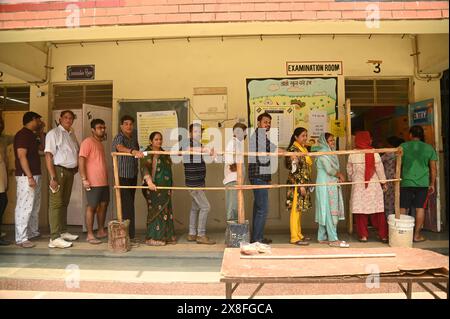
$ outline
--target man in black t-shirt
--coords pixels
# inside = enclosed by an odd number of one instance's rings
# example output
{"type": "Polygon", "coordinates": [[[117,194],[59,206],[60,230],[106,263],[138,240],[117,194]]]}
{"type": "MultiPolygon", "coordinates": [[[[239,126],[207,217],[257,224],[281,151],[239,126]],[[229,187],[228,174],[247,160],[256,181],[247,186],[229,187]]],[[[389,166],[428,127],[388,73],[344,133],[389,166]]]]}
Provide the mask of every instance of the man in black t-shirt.
{"type": "Polygon", "coordinates": [[[26,112],[23,117],[23,128],[17,132],[14,138],[15,172],[17,187],[16,197],[17,197],[15,212],[15,236],[16,244],[24,248],[31,248],[35,246],[29,239],[37,237],[41,234],[38,232],[41,191],[41,166],[39,154],[39,150],[43,150],[42,140],[43,142],[42,131],[45,126],[41,120],[41,116],[34,112],[26,112]],[[36,133],[37,131],[40,135],[40,139],[36,133]]]}

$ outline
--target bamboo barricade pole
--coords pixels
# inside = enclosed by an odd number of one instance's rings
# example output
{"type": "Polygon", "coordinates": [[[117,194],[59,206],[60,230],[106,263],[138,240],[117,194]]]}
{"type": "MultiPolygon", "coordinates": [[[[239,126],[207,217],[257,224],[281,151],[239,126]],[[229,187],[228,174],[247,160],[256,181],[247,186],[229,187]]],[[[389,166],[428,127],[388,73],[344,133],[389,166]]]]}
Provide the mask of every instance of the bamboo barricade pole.
{"type": "MultiPolygon", "coordinates": [[[[158,186],[157,189],[183,190],[208,190],[213,191],[234,190],[238,190],[269,189],[275,189],[289,187],[296,187],[323,186],[346,185],[367,184],[376,183],[393,182],[400,181],[397,179],[389,179],[385,180],[372,181],[364,182],[366,181],[356,182],[328,183],[324,183],[296,184],[286,184],[264,185],[237,185],[234,187],[180,187],[174,186],[170,187],[166,186],[158,186]]],[[[138,189],[147,189],[147,186],[115,186],[115,188],[122,189],[129,189],[133,188],[138,189]]]]}
{"type": "MultiPolygon", "coordinates": [[[[398,152],[398,148],[382,148],[380,149],[349,150],[336,151],[326,152],[310,152],[306,153],[298,152],[246,152],[239,153],[245,156],[308,156],[313,157],[325,155],[346,155],[355,154],[378,153],[393,153],[398,152]]],[[[209,156],[209,153],[193,151],[145,151],[146,154],[172,155],[176,156],[187,155],[200,155],[209,156]]],[[[111,155],[130,156],[134,156],[128,153],[112,152],[111,155]]],[[[233,152],[229,152],[217,151],[216,155],[234,154],[233,152]]]]}
{"type": "Polygon", "coordinates": [[[114,178],[115,192],[116,202],[117,216],[117,220],[110,221],[108,224],[108,247],[111,251],[121,253],[129,251],[131,247],[129,235],[129,222],[127,219],[124,223],[122,213],[122,206],[120,190],[120,185],[118,169],[118,164],[117,155],[113,155],[113,166],[114,178]]]}
{"type": "MultiPolygon", "coordinates": [[[[349,150],[352,148],[351,127],[351,104],[350,99],[347,98],[345,102],[345,107],[346,127],[346,149],[349,150]]],[[[348,233],[351,235],[353,232],[353,216],[351,211],[349,209],[348,220],[348,233]]]]}
{"type": "Polygon", "coordinates": [[[118,171],[118,164],[117,155],[113,155],[113,166],[114,178],[115,192],[117,211],[117,218],[120,223],[122,222],[122,206],[120,190],[121,189],[116,186],[120,186],[118,171]]]}
{"type": "Polygon", "coordinates": [[[396,155],[396,173],[395,177],[398,181],[395,182],[395,217],[396,219],[400,219],[400,188],[401,174],[402,158],[403,152],[401,147],[399,147],[397,152],[396,155]]]}
{"type": "MultiPolygon", "coordinates": [[[[238,207],[238,224],[244,224],[245,222],[244,200],[243,190],[244,189],[238,189],[237,193],[238,207]]],[[[237,186],[241,187],[243,183],[242,165],[239,160],[236,161],[237,175],[237,186]]]]}

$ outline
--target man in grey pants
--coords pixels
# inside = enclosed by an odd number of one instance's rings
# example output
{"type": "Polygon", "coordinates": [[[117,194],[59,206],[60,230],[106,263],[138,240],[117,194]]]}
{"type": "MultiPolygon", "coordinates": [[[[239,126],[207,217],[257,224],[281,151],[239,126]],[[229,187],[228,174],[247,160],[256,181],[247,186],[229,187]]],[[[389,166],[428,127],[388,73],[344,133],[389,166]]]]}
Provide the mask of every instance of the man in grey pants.
{"type": "MultiPolygon", "coordinates": [[[[187,238],[188,241],[195,241],[199,244],[207,244],[211,245],[217,243],[209,239],[206,235],[206,227],[207,217],[210,210],[210,205],[204,191],[202,190],[188,190],[192,198],[192,207],[190,213],[190,217],[189,234],[187,238]]],[[[205,187],[206,165],[202,155],[188,155],[183,157],[186,187],[205,187]]],[[[197,122],[189,126],[190,139],[189,140],[189,145],[183,145],[182,150],[186,150],[208,152],[208,149],[202,147],[201,142],[202,127],[197,122]]]]}

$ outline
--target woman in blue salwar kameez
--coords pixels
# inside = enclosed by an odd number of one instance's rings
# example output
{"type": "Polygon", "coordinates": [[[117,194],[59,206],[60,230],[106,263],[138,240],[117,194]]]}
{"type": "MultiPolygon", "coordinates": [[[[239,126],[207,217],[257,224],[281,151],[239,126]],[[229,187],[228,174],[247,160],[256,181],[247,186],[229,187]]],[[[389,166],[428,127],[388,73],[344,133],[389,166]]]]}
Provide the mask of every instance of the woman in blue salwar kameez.
{"type": "MultiPolygon", "coordinates": [[[[327,186],[316,186],[315,197],[315,221],[319,224],[318,235],[318,241],[321,243],[326,243],[333,247],[349,247],[349,244],[344,241],[339,241],[337,233],[337,225],[339,220],[345,220],[342,192],[340,185],[331,185],[327,186]]],[[[345,179],[343,174],[339,170],[339,161],[337,155],[322,155],[317,157],[315,162],[317,173],[316,184],[332,183],[343,182],[345,179]]],[[[333,135],[329,133],[322,133],[319,138],[319,152],[329,152],[335,150],[335,139],[333,135]]]]}

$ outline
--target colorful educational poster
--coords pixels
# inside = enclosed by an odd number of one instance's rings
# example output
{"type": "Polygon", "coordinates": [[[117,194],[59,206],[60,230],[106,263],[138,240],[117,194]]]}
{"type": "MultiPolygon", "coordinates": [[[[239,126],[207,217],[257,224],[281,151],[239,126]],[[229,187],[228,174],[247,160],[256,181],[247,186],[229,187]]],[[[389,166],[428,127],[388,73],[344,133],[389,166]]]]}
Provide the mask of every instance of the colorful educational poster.
{"type": "MultiPolygon", "coordinates": [[[[293,108],[294,112],[294,116],[293,126],[288,128],[288,122],[284,130],[290,129],[290,135],[296,127],[304,127],[310,129],[310,113],[319,111],[326,115],[327,123],[336,118],[337,95],[337,78],[332,77],[330,78],[287,78],[247,79],[248,110],[249,122],[250,127],[256,127],[255,115],[255,111],[258,107],[262,107],[273,110],[283,110],[293,108]]],[[[311,137],[308,144],[313,145],[319,136],[317,134],[320,130],[319,125],[314,125],[314,132],[308,132],[311,137]]]]}
{"type": "Polygon", "coordinates": [[[278,131],[278,146],[283,147],[287,147],[289,144],[294,124],[294,107],[284,107],[280,108],[269,106],[256,106],[253,112],[253,116],[252,123],[256,123],[259,115],[266,112],[270,114],[272,118],[271,124],[271,128],[276,128],[278,131]]]}
{"type": "MultiPolygon", "coordinates": [[[[173,111],[164,111],[142,112],[137,112],[137,120],[138,142],[141,147],[146,148],[149,143],[149,136],[152,132],[157,131],[161,132],[163,136],[163,148],[167,149],[177,143],[179,141],[177,139],[171,140],[171,134],[173,130],[178,130],[178,119],[176,111],[172,110],[173,111]]],[[[173,136],[178,136],[178,133],[172,135],[173,136]]]]}

